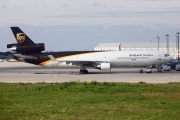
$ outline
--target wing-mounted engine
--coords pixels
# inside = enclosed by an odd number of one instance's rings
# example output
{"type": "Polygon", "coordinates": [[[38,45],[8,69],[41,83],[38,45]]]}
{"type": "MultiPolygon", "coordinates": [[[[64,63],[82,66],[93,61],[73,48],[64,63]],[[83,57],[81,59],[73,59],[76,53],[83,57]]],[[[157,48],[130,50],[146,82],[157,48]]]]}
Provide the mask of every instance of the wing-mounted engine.
{"type": "Polygon", "coordinates": [[[110,63],[101,63],[96,66],[95,67],[96,69],[105,70],[111,70],[111,68],[110,63]]]}
{"type": "Polygon", "coordinates": [[[35,44],[27,45],[13,44],[8,44],[7,47],[8,48],[12,51],[24,53],[29,52],[40,52],[45,50],[45,46],[44,43],[37,43],[35,44]]]}

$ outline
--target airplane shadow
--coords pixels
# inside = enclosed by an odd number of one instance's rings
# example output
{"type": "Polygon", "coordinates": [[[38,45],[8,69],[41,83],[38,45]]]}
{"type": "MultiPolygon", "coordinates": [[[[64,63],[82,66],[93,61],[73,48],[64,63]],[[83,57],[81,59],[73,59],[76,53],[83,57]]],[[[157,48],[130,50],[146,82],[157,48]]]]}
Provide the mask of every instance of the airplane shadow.
{"type": "Polygon", "coordinates": [[[90,75],[97,74],[95,75],[102,74],[120,74],[124,73],[122,74],[135,73],[139,73],[139,71],[119,71],[105,72],[100,72],[102,71],[96,72],[91,72],[91,71],[87,74],[79,74],[79,72],[75,71],[77,72],[72,71],[60,72],[56,71],[58,72],[45,72],[41,71],[43,72],[36,72],[33,74],[61,74],[74,75],[90,75]]]}

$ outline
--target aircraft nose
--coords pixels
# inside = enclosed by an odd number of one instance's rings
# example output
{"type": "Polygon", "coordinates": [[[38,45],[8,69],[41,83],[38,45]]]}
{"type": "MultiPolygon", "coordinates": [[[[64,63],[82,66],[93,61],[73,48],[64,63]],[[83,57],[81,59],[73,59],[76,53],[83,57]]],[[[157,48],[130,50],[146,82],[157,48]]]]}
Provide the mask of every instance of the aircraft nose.
{"type": "Polygon", "coordinates": [[[170,55],[167,60],[168,60],[168,62],[172,61],[173,59],[170,55]]]}

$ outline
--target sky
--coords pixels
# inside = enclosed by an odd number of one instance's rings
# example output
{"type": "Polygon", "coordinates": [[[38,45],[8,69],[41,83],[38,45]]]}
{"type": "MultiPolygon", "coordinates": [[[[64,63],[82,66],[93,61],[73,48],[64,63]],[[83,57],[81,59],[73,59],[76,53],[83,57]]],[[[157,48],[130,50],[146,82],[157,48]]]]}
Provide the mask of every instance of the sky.
{"type": "Polygon", "coordinates": [[[7,44],[16,43],[15,39],[11,31],[10,26],[17,26],[21,28],[34,42],[39,43],[45,43],[46,51],[91,50],[99,43],[104,42],[113,42],[117,43],[130,42],[157,42],[157,36],[159,36],[161,42],[166,42],[166,37],[165,35],[169,34],[171,43],[176,41],[175,35],[180,29],[180,0],[87,0],[89,1],[81,0],[12,0],[0,0],[0,51],[4,52],[8,51],[7,44]]]}

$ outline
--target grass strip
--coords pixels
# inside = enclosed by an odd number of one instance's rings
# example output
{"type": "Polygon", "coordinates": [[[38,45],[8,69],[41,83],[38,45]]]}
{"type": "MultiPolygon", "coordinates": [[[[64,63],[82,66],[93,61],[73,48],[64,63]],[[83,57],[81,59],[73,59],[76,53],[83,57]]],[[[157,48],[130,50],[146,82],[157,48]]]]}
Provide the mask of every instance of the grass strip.
{"type": "Polygon", "coordinates": [[[156,84],[147,84],[142,82],[138,83],[109,83],[105,82],[103,83],[99,83],[95,81],[90,82],[77,82],[55,83],[38,83],[34,84],[30,83],[24,84],[26,83],[0,83],[0,119],[4,120],[25,119],[31,120],[47,119],[51,119],[55,120],[64,119],[82,120],[86,119],[111,120],[131,120],[148,119],[157,120],[161,119],[166,120],[176,120],[180,118],[180,83],[156,84]]]}

